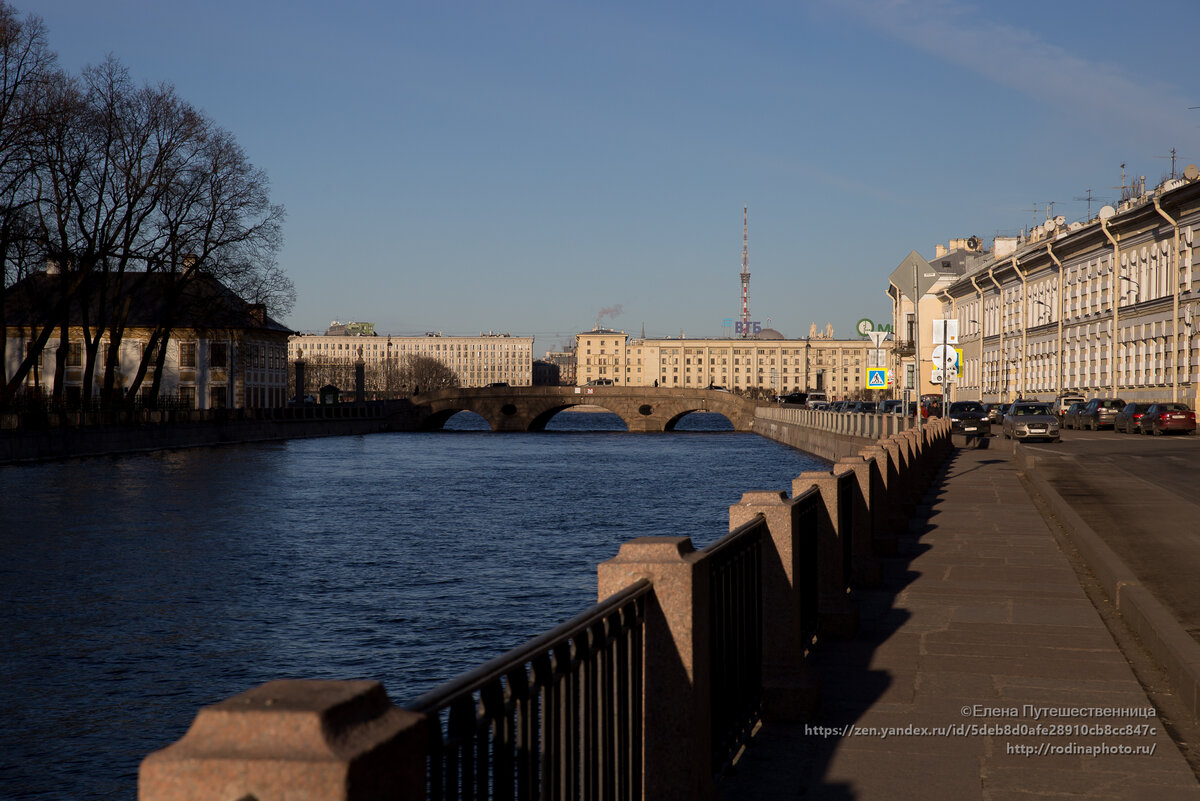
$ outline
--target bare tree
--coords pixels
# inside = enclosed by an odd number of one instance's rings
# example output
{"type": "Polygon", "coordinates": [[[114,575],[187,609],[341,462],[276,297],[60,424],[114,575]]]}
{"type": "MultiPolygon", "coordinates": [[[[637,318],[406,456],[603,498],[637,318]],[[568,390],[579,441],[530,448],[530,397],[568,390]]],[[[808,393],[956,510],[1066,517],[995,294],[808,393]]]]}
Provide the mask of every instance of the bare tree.
{"type": "Polygon", "coordinates": [[[451,368],[434,358],[417,354],[406,354],[400,361],[398,372],[398,383],[413,394],[426,391],[460,386],[458,376],[451,368]]]}
{"type": "MultiPolygon", "coordinates": [[[[273,314],[287,313],[295,302],[295,288],[274,260],[282,240],[283,208],[270,202],[267,176],[249,162],[235,138],[181,99],[170,85],[134,87],[126,69],[112,58],[74,78],[47,68],[31,93],[28,135],[12,143],[0,137],[0,189],[14,187],[0,198],[0,256],[4,257],[5,285],[25,274],[11,265],[48,259],[58,266],[50,303],[41,301],[29,351],[19,369],[0,387],[0,406],[11,400],[57,329],[59,335],[53,397],[62,399],[71,320],[81,321],[84,341],[83,395],[88,398],[102,368],[101,400],[112,403],[131,400],[154,365],[151,399],[158,394],[167,344],[185,302],[193,316],[202,311],[187,290],[196,279],[216,279],[250,303],[273,314]],[[133,379],[119,387],[121,346],[134,299],[149,282],[157,293],[158,317],[133,379]],[[30,230],[41,254],[7,244],[23,241],[9,232],[30,230]],[[106,336],[109,346],[101,358],[98,347],[106,336]],[[21,179],[4,183],[9,172],[21,179]]],[[[5,44],[5,65],[33,47],[31,40],[45,40],[40,24],[18,27],[13,11],[0,0],[0,33],[5,44]]],[[[209,293],[219,308],[229,308],[229,297],[209,293]]],[[[3,83],[0,101],[18,92],[3,83]]],[[[0,118],[4,136],[10,134],[6,118],[0,118]]]]}
{"type": "MultiPolygon", "coordinates": [[[[57,70],[54,53],[48,49],[44,24],[38,17],[30,16],[21,19],[12,5],[0,0],[0,291],[25,277],[40,259],[33,232],[30,185],[34,175],[28,149],[40,118],[37,99],[43,85],[57,70]]],[[[0,390],[7,382],[7,321],[4,304],[0,303],[0,390]]],[[[23,380],[29,368],[26,364],[17,381],[23,380]]]]}

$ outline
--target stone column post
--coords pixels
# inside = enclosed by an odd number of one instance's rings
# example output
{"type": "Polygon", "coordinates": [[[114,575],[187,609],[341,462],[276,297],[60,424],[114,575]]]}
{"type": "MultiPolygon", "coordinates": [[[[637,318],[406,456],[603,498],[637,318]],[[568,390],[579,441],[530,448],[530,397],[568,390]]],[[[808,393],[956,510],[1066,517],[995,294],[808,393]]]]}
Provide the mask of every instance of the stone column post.
{"type": "Polygon", "coordinates": [[[283,680],[265,684],[200,710],[189,731],[179,741],[146,757],[139,768],[138,801],[200,801],[255,798],[259,801],[282,801],[286,799],[319,799],[323,801],[373,801],[380,798],[424,798],[428,734],[425,716],[392,706],[381,684],[374,681],[333,681],[283,680]]]}
{"type": "Polygon", "coordinates": [[[358,353],[358,357],[355,362],[355,402],[360,405],[365,403],[365,361],[363,355],[363,347],[359,346],[358,353]]]}
{"type": "Polygon", "coordinates": [[[838,480],[831,471],[804,471],[792,482],[792,496],[797,497],[815,485],[821,497],[822,509],[818,524],[818,563],[820,634],[845,640],[856,634],[858,623],[858,610],[849,597],[848,574],[845,546],[850,533],[846,527],[851,521],[842,521],[838,480]]]}
{"type": "Polygon", "coordinates": [[[891,555],[897,552],[897,535],[903,520],[902,511],[899,507],[899,480],[895,470],[895,463],[882,443],[890,440],[885,440],[879,445],[863,449],[860,453],[869,466],[871,474],[869,504],[872,511],[873,539],[873,550],[880,555],[891,555]]]}
{"type": "Polygon", "coordinates": [[[874,551],[873,540],[874,529],[871,490],[872,465],[861,458],[856,460],[845,460],[835,463],[832,472],[837,476],[848,470],[854,472],[853,488],[851,546],[852,558],[851,573],[852,583],[856,586],[875,587],[881,583],[881,565],[874,551]]]}
{"type": "Polygon", "coordinates": [[[819,682],[807,665],[805,654],[811,643],[804,641],[800,582],[802,548],[799,539],[812,533],[800,531],[797,522],[797,505],[782,491],[751,491],[743,494],[740,502],[729,507],[730,531],[762,514],[769,532],[769,540],[763,543],[762,565],[763,641],[763,671],[764,713],[770,721],[805,720],[815,711],[819,700],[819,682]]]}
{"type": "Polygon", "coordinates": [[[654,589],[646,610],[644,645],[644,693],[643,790],[640,797],[670,801],[708,801],[714,793],[711,745],[710,606],[709,567],[702,553],[695,550],[689,537],[642,537],[623,543],[616,557],[598,565],[598,595],[601,600],[646,577],[652,580],[654,589]]]}
{"type": "Polygon", "coordinates": [[[303,404],[305,393],[305,361],[302,357],[296,359],[294,363],[295,375],[295,386],[296,392],[295,399],[298,404],[303,404]]]}

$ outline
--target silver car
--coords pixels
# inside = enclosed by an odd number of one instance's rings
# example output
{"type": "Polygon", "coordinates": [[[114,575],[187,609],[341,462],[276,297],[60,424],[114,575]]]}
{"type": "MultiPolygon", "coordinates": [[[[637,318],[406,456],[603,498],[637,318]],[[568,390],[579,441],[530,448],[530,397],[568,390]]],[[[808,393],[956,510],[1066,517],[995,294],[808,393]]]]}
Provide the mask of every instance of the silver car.
{"type": "Polygon", "coordinates": [[[1060,425],[1052,404],[1039,402],[1016,402],[1005,412],[1002,422],[1002,434],[1004,438],[1024,440],[1033,439],[1043,439],[1053,442],[1060,442],[1060,425]]]}

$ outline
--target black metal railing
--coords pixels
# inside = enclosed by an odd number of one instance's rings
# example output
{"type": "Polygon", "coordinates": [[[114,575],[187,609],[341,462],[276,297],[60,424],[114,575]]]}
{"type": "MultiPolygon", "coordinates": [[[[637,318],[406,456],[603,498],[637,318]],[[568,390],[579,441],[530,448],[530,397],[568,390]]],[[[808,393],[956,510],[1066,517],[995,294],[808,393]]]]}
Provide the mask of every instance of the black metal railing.
{"type": "Polygon", "coordinates": [[[707,548],[711,569],[710,582],[711,734],[713,771],[719,774],[730,764],[749,739],[762,714],[762,545],[767,529],[765,519],[760,515],[738,527],[707,548]]]}
{"type": "Polygon", "coordinates": [[[642,699],[643,643],[646,600],[653,586],[645,578],[550,631],[417,699],[409,708],[430,717],[430,736],[427,778],[429,801],[484,799],[579,799],[583,801],[622,801],[640,799],[642,784],[642,699]]]}

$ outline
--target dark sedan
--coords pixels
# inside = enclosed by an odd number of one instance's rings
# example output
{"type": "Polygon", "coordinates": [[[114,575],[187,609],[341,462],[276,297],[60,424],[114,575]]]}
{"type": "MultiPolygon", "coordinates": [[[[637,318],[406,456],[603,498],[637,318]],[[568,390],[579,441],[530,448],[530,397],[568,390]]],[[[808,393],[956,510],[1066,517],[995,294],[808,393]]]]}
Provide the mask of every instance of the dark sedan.
{"type": "Polygon", "coordinates": [[[1113,423],[1114,432],[1121,433],[1140,433],[1140,422],[1146,411],[1152,404],[1148,402],[1128,402],[1114,418],[1113,423]]]}
{"type": "Polygon", "coordinates": [[[1112,427],[1114,419],[1118,412],[1123,409],[1126,403],[1123,399],[1115,398],[1093,398],[1078,412],[1076,420],[1076,427],[1082,429],[1089,429],[1094,431],[1107,427],[1112,427]]]}
{"type": "Polygon", "coordinates": [[[976,401],[956,401],[949,406],[949,418],[951,422],[952,434],[963,434],[969,436],[990,436],[990,424],[988,420],[988,415],[982,404],[976,401]]]}
{"type": "Polygon", "coordinates": [[[1139,432],[1159,435],[1169,432],[1177,432],[1185,434],[1191,434],[1196,430],[1195,413],[1186,404],[1177,402],[1161,402],[1152,405],[1145,411],[1139,424],[1139,432]]]}
{"type": "Polygon", "coordinates": [[[1062,416],[1062,428],[1073,429],[1078,428],[1078,414],[1086,405],[1086,401],[1077,401],[1070,404],[1064,412],[1062,416]]]}

